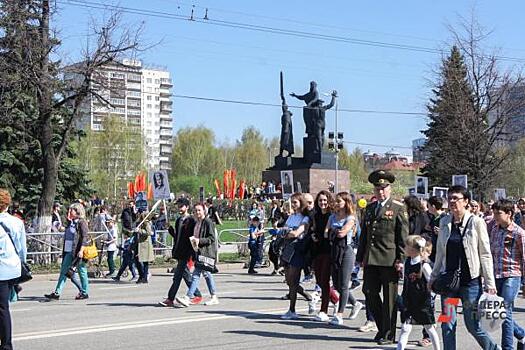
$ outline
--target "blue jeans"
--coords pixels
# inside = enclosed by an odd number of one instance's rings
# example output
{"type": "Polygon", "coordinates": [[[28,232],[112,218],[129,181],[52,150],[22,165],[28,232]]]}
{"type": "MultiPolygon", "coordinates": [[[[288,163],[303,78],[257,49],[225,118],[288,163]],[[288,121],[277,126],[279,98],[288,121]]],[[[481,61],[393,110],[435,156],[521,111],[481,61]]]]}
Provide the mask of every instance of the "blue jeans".
{"type": "Polygon", "coordinates": [[[250,252],[250,256],[249,271],[253,271],[257,262],[259,261],[259,248],[257,242],[252,242],[248,244],[248,245],[250,252]]]}
{"type": "Polygon", "coordinates": [[[211,272],[203,270],[199,268],[195,267],[192,276],[192,282],[187,294],[188,297],[193,298],[196,290],[198,286],[200,279],[201,273],[203,273],[206,281],[207,285],[209,291],[212,296],[216,294],[216,291],[215,282],[211,272]]]}
{"type": "MultiPolygon", "coordinates": [[[[188,259],[179,259],[173,273],[173,281],[168,293],[168,297],[171,301],[175,300],[176,295],[180,286],[182,280],[183,278],[188,288],[190,288],[192,283],[192,276],[187,266],[188,259]]],[[[202,297],[202,295],[197,287],[194,293],[196,297],[202,297]]]]}
{"type": "MultiPolygon", "coordinates": [[[[76,286],[80,293],[88,294],[89,290],[89,287],[86,264],[81,260],[77,266],[77,274],[73,274],[72,279],[72,283],[76,286]]],[[[59,278],[55,290],[56,294],[60,295],[63,288],[67,279],[66,274],[71,266],[73,262],[74,258],[72,252],[65,252],[63,258],[59,278]]]]}
{"type": "Polygon", "coordinates": [[[506,318],[503,322],[502,327],[502,341],[501,345],[503,350],[510,349],[510,350],[514,349],[513,345],[514,341],[514,337],[521,340],[525,335],[525,330],[514,321],[513,322],[512,313],[513,303],[518,294],[518,292],[521,286],[521,277],[510,277],[508,278],[502,278],[496,279],[497,294],[504,299],[506,314],[506,318]]]}
{"type": "MultiPolygon", "coordinates": [[[[490,337],[486,331],[481,328],[479,318],[477,314],[477,305],[482,292],[481,280],[479,278],[472,280],[467,286],[461,286],[459,292],[453,297],[460,297],[463,309],[464,320],[467,330],[475,339],[482,349],[487,350],[497,349],[497,345],[494,340],[490,337]]],[[[450,322],[441,324],[443,343],[444,343],[443,350],[456,350],[456,335],[457,317],[455,307],[451,312],[452,318],[450,322]]],[[[446,298],[442,298],[442,305],[442,309],[446,308],[443,303],[446,298]]]]}

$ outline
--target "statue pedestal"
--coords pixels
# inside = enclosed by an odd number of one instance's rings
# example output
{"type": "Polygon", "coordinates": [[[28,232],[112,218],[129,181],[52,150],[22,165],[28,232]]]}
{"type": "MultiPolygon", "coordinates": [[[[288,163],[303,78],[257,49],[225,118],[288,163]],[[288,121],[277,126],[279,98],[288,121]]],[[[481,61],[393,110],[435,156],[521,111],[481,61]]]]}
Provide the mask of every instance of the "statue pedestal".
{"type": "Polygon", "coordinates": [[[303,152],[305,161],[309,163],[320,163],[322,162],[322,158],[320,153],[315,151],[316,149],[316,138],[312,136],[308,136],[303,138],[303,152]]]}
{"type": "MultiPolygon", "coordinates": [[[[280,157],[275,157],[275,165],[262,172],[262,181],[267,182],[272,181],[276,185],[281,183],[281,171],[292,171],[294,187],[294,191],[299,190],[298,182],[303,193],[311,193],[315,195],[321,190],[328,190],[330,181],[335,184],[335,170],[336,160],[335,153],[331,152],[323,152],[318,163],[311,162],[308,158],[280,157]]],[[[335,189],[336,193],[342,191],[350,191],[350,174],[348,170],[338,170],[338,189],[335,189]]]]}
{"type": "Polygon", "coordinates": [[[274,156],[274,161],[275,167],[280,168],[286,168],[291,166],[292,164],[292,158],[291,156],[287,157],[277,156],[275,158],[274,156]]]}

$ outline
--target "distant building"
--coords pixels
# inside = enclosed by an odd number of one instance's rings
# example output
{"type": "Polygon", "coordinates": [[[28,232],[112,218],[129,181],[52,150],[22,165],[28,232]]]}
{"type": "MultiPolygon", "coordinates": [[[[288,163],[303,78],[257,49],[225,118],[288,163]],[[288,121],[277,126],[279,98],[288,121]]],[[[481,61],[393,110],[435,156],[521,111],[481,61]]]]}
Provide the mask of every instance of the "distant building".
{"type": "MultiPolygon", "coordinates": [[[[377,169],[394,170],[413,170],[413,164],[409,156],[404,156],[393,149],[383,154],[373,153],[369,151],[364,153],[363,156],[366,168],[370,172],[377,169]]],[[[415,166],[419,167],[418,165],[415,166]]]]}
{"type": "MultiPolygon", "coordinates": [[[[93,88],[106,100],[112,105],[107,104],[94,98],[90,98],[84,105],[84,114],[80,123],[81,127],[97,131],[102,129],[102,120],[110,115],[116,115],[122,117],[128,125],[135,126],[141,130],[144,137],[144,144],[148,169],[171,170],[171,164],[173,127],[171,94],[170,90],[172,86],[170,72],[163,68],[146,68],[142,66],[142,62],[137,60],[124,60],[120,63],[108,64],[93,74],[93,88]]],[[[75,79],[75,76],[66,74],[64,79],[75,79]]]]}
{"type": "Polygon", "coordinates": [[[508,119],[504,130],[498,144],[503,146],[507,145],[513,147],[521,140],[525,137],[525,83],[509,91],[505,99],[503,99],[497,112],[497,114],[493,113],[489,113],[489,123],[493,125],[497,116],[505,115],[508,119]],[[511,112],[502,112],[503,108],[511,112]]]}
{"type": "Polygon", "coordinates": [[[428,151],[424,151],[423,148],[426,142],[426,138],[420,138],[412,141],[412,148],[413,162],[419,162],[424,163],[428,161],[429,155],[428,151]]]}

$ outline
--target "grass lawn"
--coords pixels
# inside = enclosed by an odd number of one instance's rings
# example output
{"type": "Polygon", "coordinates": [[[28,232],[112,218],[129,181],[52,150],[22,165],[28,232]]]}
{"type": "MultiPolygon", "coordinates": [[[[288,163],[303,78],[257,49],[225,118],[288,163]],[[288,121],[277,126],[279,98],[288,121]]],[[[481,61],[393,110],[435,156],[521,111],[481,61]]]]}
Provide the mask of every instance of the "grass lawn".
{"type": "Polygon", "coordinates": [[[247,229],[248,227],[246,221],[223,221],[223,225],[218,225],[216,226],[220,241],[225,242],[231,242],[246,241],[247,231],[239,231],[235,233],[231,232],[221,232],[221,231],[237,229],[247,229]],[[240,237],[239,235],[240,234],[244,237],[240,237]]]}

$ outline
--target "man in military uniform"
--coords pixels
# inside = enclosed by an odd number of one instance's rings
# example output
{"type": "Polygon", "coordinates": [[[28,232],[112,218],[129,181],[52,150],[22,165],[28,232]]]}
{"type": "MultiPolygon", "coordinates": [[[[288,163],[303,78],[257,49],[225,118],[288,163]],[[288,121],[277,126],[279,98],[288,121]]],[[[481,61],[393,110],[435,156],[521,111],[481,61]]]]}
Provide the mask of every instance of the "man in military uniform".
{"type": "Polygon", "coordinates": [[[374,191],[377,201],[366,206],[356,261],[364,266],[364,281],[363,290],[379,331],[374,339],[379,345],[393,344],[395,340],[397,313],[396,300],[398,293],[398,285],[399,275],[403,269],[404,249],[404,242],[408,234],[408,216],[404,204],[391,198],[391,184],[395,181],[395,177],[392,173],[382,170],[378,170],[369,174],[368,181],[374,185],[374,191]],[[381,288],[383,292],[383,298],[380,297],[381,288]]]}

